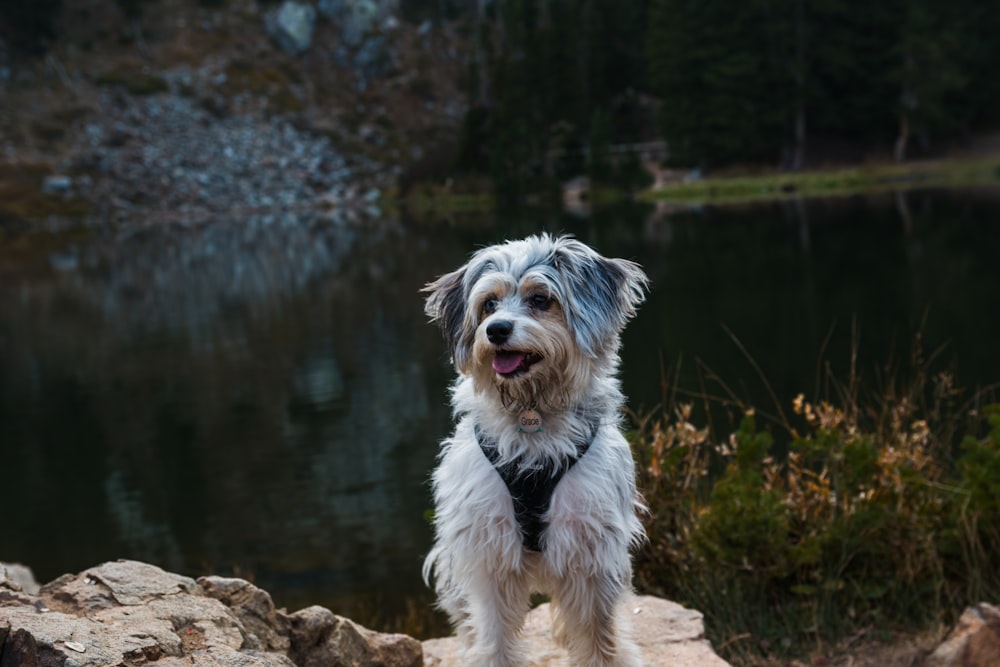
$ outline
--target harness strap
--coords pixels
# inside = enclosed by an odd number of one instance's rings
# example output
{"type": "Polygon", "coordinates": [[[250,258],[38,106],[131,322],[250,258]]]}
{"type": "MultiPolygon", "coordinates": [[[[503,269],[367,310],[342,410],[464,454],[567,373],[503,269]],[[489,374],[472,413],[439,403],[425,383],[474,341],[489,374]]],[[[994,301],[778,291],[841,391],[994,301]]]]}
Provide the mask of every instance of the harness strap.
{"type": "Polygon", "coordinates": [[[515,516],[521,530],[523,546],[531,551],[542,552],[540,540],[541,534],[548,524],[542,519],[549,507],[554,490],[563,477],[589,449],[597,433],[598,425],[592,424],[590,435],[585,440],[575,443],[576,455],[564,458],[556,468],[551,462],[537,466],[523,467],[515,461],[509,461],[499,466],[500,456],[496,441],[485,436],[477,424],[474,428],[478,443],[485,456],[494,467],[507,487],[513,501],[515,516]]]}

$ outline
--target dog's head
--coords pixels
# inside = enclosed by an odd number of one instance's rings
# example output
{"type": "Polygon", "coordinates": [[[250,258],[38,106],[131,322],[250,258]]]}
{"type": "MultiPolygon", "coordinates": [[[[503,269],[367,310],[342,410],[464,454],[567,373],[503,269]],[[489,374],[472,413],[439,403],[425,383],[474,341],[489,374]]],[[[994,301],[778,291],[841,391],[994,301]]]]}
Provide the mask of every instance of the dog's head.
{"type": "Polygon", "coordinates": [[[440,324],[458,372],[472,377],[479,392],[495,386],[507,402],[521,407],[564,402],[563,396],[582,386],[595,372],[603,374],[614,371],[620,332],[643,300],[648,279],[638,265],[627,260],[605,258],[575,238],[542,235],[488,247],[476,252],[467,264],[427,285],[426,313],[440,324]]]}

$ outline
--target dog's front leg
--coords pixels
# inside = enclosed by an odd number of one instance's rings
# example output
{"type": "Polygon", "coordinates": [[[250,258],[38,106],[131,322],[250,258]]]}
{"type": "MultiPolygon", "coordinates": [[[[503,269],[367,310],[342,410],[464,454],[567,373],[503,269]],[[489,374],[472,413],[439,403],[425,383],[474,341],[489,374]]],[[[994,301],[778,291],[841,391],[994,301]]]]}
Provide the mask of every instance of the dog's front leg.
{"type": "Polygon", "coordinates": [[[478,569],[477,573],[468,584],[468,599],[469,622],[472,631],[467,638],[471,645],[467,647],[464,664],[486,667],[519,667],[526,664],[519,640],[519,634],[529,608],[530,596],[527,579],[524,573],[510,570],[501,573],[478,569]]]}
{"type": "Polygon", "coordinates": [[[575,667],[641,667],[641,661],[638,649],[630,637],[630,627],[627,620],[622,617],[622,607],[628,592],[622,573],[603,572],[595,574],[578,574],[564,577],[559,581],[553,602],[556,621],[554,625],[559,643],[565,646],[570,656],[570,663],[575,667]]]}

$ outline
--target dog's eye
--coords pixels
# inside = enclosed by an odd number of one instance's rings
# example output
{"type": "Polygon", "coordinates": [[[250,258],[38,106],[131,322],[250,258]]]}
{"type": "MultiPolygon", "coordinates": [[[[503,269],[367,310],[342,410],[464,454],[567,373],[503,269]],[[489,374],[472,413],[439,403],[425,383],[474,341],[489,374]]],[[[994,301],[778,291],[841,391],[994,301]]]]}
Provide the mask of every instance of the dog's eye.
{"type": "Polygon", "coordinates": [[[534,309],[545,311],[551,306],[553,302],[552,298],[544,294],[536,294],[529,297],[529,303],[534,309]]]}
{"type": "Polygon", "coordinates": [[[484,302],[483,307],[483,312],[486,314],[491,314],[497,310],[498,304],[498,300],[495,298],[489,298],[484,302]]]}

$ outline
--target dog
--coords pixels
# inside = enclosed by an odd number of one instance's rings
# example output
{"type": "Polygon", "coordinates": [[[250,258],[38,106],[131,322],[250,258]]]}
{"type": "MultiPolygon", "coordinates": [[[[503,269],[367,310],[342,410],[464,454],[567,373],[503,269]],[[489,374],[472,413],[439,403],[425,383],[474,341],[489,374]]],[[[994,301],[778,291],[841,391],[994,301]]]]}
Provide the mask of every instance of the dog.
{"type": "Polygon", "coordinates": [[[617,377],[621,332],[645,297],[649,279],[639,266],[631,261],[606,258],[573,237],[542,234],[481,249],[463,266],[426,284],[425,313],[441,327],[458,377],[452,386],[452,406],[457,421],[453,434],[443,441],[438,464],[432,476],[435,540],[422,568],[425,582],[433,582],[439,605],[449,616],[462,645],[464,666],[513,667],[528,664],[518,638],[534,591],[549,595],[552,603],[554,639],[567,650],[572,665],[583,667],[633,667],[642,664],[622,607],[631,590],[631,550],[645,538],[639,514],[646,511],[635,485],[635,462],[619,428],[624,400],[617,377]]]}

